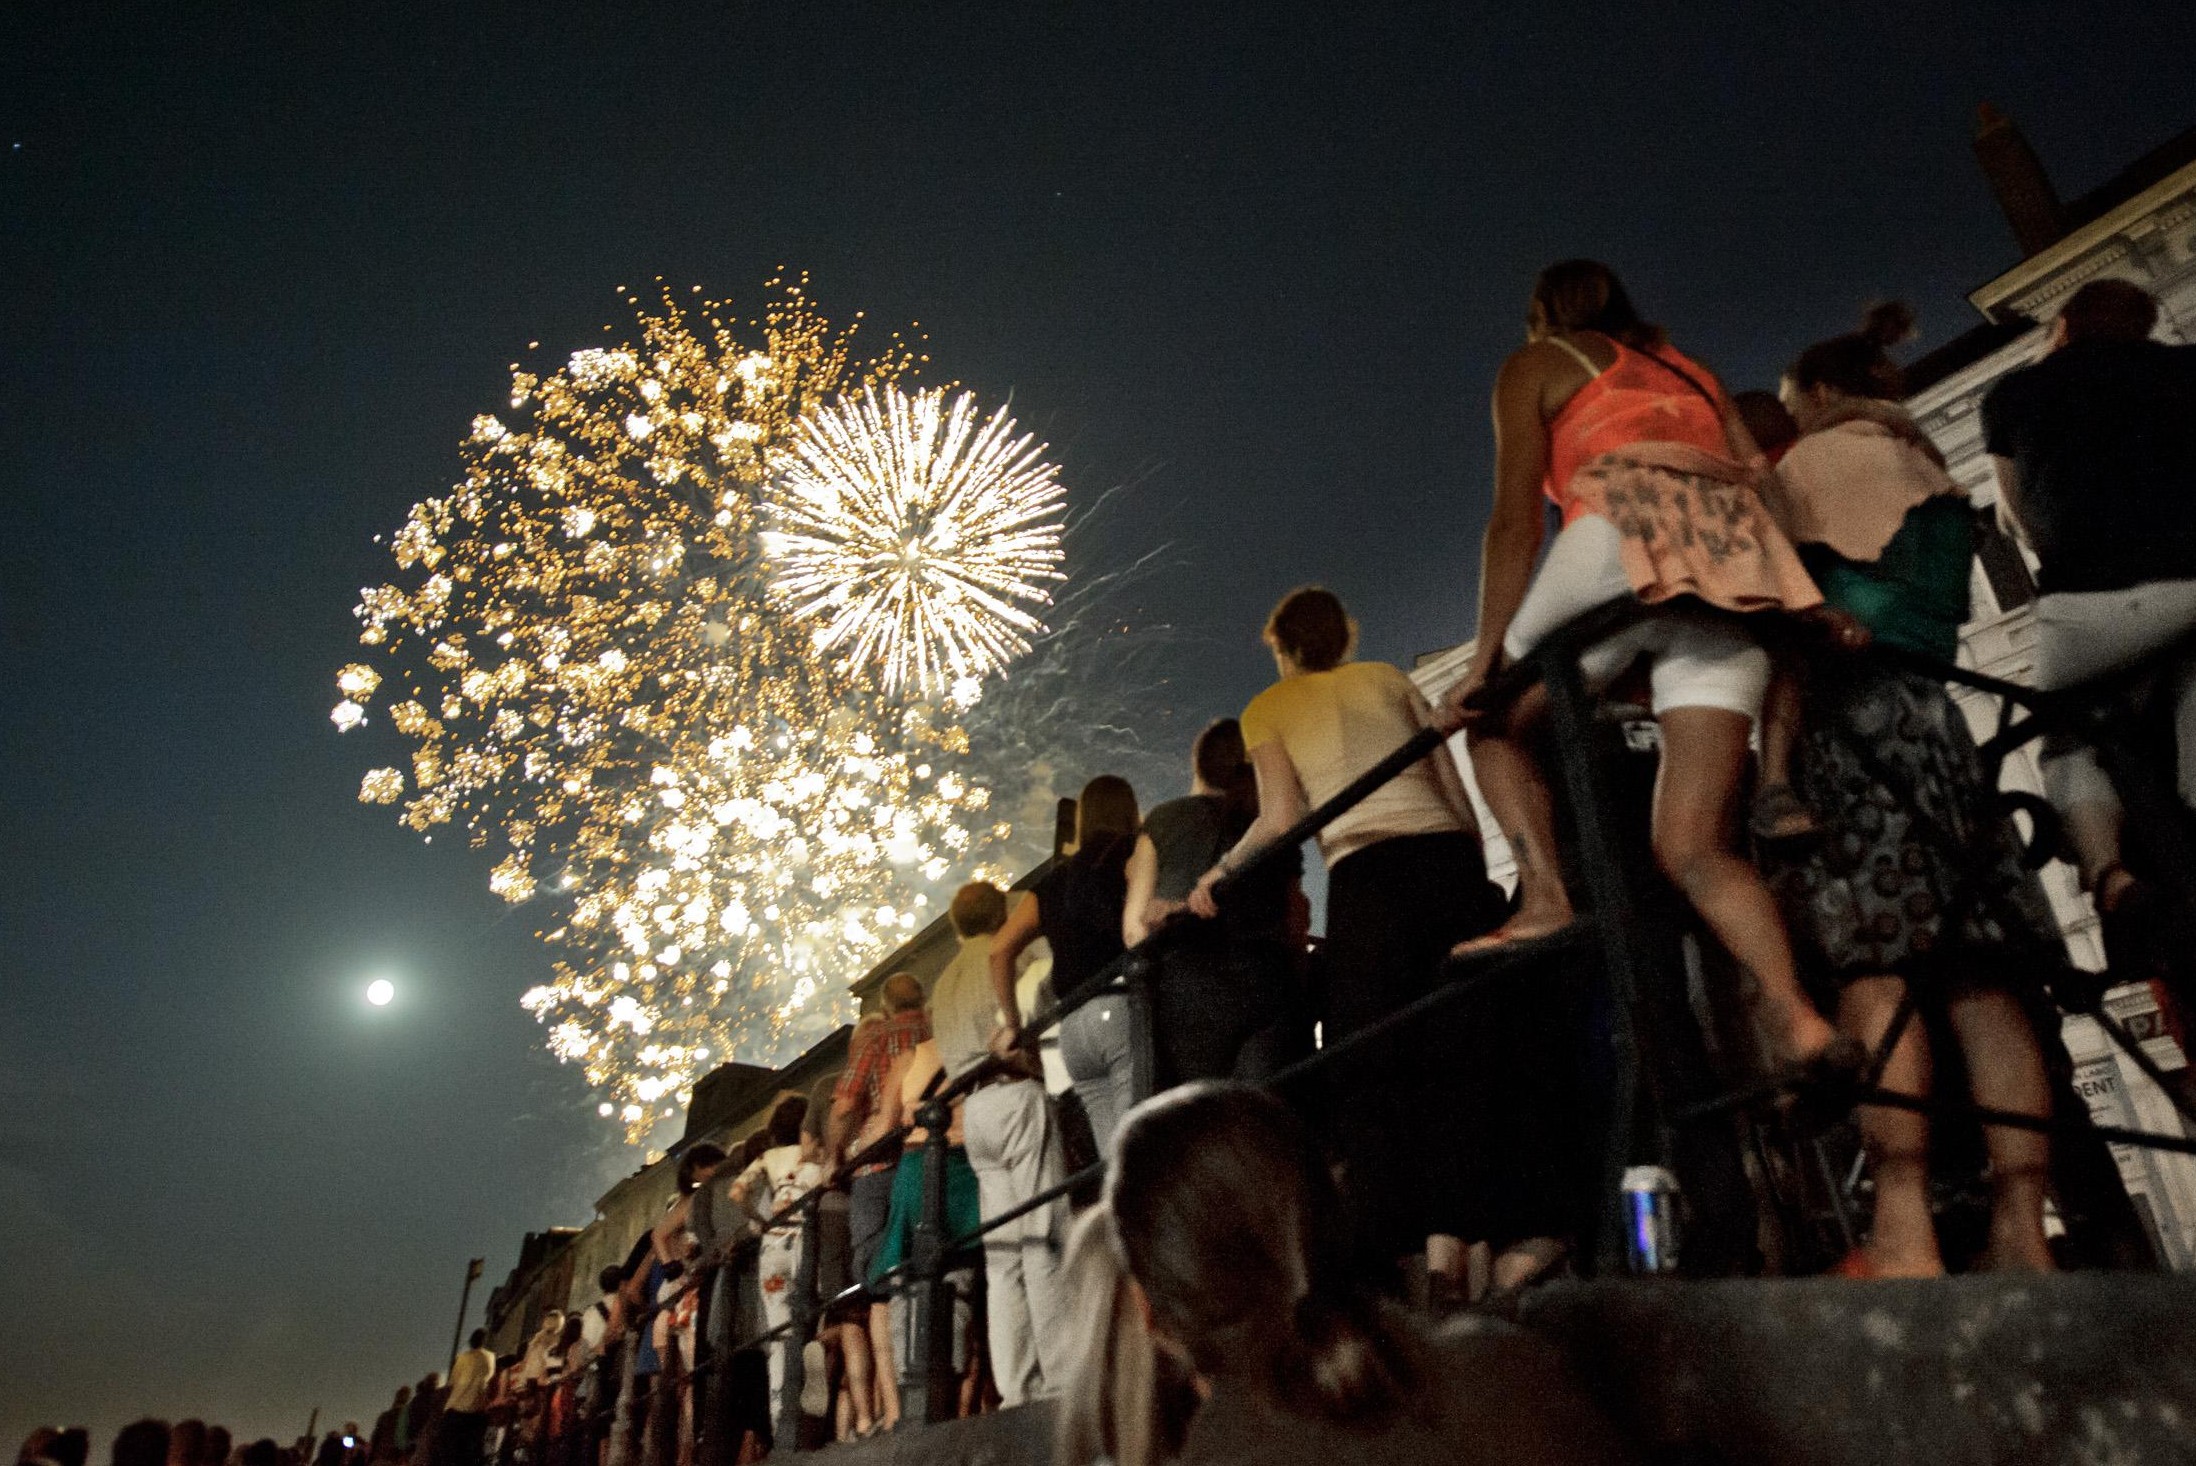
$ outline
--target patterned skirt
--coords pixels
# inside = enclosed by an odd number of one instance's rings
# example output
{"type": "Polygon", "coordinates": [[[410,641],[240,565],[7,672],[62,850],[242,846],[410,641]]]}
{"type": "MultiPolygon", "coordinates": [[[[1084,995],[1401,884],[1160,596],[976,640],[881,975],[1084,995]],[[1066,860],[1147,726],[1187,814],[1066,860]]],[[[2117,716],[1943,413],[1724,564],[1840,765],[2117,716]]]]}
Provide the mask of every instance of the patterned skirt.
{"type": "Polygon", "coordinates": [[[1736,464],[1686,444],[1642,442],[1601,456],[1581,467],[1563,494],[1566,522],[1580,513],[1602,514],[1621,534],[1621,559],[1635,595],[1650,604],[1680,596],[1692,596],[1732,612],[1803,610],[1823,599],[1792,544],[1769,513],[1755,487],[1736,464]]]}
{"type": "Polygon", "coordinates": [[[2015,834],[1987,786],[1967,724],[1941,683],[1863,655],[1816,665],[1793,783],[1823,828],[1818,839],[1785,855],[1772,852],[1762,863],[1788,924],[1807,984],[1820,998],[1861,977],[1883,975],[1977,982],[2028,993],[2067,959],[2040,884],[2021,864],[2015,834]]]}

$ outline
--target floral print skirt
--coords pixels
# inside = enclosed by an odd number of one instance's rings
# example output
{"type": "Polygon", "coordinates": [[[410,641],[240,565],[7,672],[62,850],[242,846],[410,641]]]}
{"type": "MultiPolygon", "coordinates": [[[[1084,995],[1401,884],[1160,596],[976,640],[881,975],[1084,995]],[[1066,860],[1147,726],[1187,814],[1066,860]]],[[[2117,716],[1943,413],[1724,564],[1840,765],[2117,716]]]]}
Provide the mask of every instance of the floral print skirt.
{"type": "Polygon", "coordinates": [[[1942,683],[1864,655],[1819,662],[1814,671],[1793,783],[1822,826],[1820,837],[1788,853],[1769,852],[1762,863],[1785,917],[1809,987],[1822,998],[1863,976],[1889,975],[1977,982],[2028,992],[2067,959],[2040,884],[2021,863],[2014,831],[1987,786],[1969,728],[1942,683]]]}

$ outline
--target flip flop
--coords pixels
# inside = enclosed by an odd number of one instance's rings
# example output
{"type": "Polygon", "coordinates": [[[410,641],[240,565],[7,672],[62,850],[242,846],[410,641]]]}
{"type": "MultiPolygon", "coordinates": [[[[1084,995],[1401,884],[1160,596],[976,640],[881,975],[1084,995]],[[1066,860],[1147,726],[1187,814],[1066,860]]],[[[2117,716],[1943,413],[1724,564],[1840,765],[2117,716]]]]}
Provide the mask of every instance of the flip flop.
{"type": "Polygon", "coordinates": [[[1748,827],[1757,843],[1767,846],[1787,846],[1812,840],[1822,835],[1822,828],[1813,810],[1800,798],[1788,783],[1763,785],[1756,793],[1750,809],[1748,827]]]}
{"type": "Polygon", "coordinates": [[[827,1354],[823,1342],[811,1339],[802,1349],[803,1379],[799,1402],[802,1412],[809,1417],[822,1418],[830,1408],[831,1396],[827,1354]]]}

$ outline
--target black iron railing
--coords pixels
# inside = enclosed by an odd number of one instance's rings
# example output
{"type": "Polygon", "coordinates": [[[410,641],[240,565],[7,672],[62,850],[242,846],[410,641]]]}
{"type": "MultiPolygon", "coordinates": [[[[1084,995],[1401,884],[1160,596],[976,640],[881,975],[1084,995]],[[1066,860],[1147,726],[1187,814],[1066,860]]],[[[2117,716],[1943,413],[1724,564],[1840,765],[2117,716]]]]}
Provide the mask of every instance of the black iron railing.
{"type": "MultiPolygon", "coordinates": [[[[1432,1013],[1512,982],[1539,979],[1557,961],[1593,970],[1603,985],[1612,1068],[1599,1171],[1601,1205],[1581,1260],[1588,1271],[1619,1272],[1627,1257],[1621,1175],[1642,1153],[1668,1159],[1689,1126],[1803,1091],[1817,1108],[1845,1115],[1866,1104],[2196,1155],[2189,1137],[2092,1124],[2085,1112],[2047,1118],[1886,1091],[1876,1082],[1913,999],[1861,1075],[1843,1078],[1787,1073],[1710,1098],[1687,1100],[1643,1041],[1645,994],[1675,981],[1682,992],[1677,934],[1642,898],[1638,874],[1612,821],[1606,770],[1594,755],[1594,701],[1580,667],[1581,654],[1647,612],[1629,599],[1587,612],[1491,680],[1478,701],[1499,708],[1537,684],[1545,687],[1556,789],[1570,820],[1580,917],[1564,931],[1451,960],[1441,986],[1270,1077],[1269,1086],[1285,1090],[1387,1044],[1432,1013]]],[[[593,1366],[618,1368],[616,1395],[633,1400],[634,1341],[658,1314],[701,1289],[693,1359],[667,1357],[655,1391],[698,1387],[692,1410],[696,1461],[720,1466],[738,1445],[720,1438],[725,1413],[715,1398],[727,1358],[747,1351],[784,1348],[784,1382],[776,1431],[779,1450],[799,1440],[803,1344],[827,1312],[897,1288],[913,1310],[902,1382],[902,1418],[919,1423],[952,1416],[956,1381],[949,1363],[953,1304],[949,1274],[989,1233],[1057,1203],[1100,1177],[1102,1165],[1088,1166],[962,1234],[950,1233],[946,1209],[947,1138],[953,1103],[1016,1068],[989,1058],[924,1096],[913,1122],[882,1137],[842,1164],[845,1172],[897,1155],[914,1129],[922,1129],[922,1203],[908,1256],[896,1268],[827,1299],[818,1297],[818,1210],[829,1185],[813,1188],[755,1224],[757,1230],[694,1260],[669,1294],[644,1303],[627,1323],[625,1347],[593,1366]],[[789,1319],[731,1344],[713,1345],[710,1312],[721,1273],[753,1261],[762,1233],[798,1225],[801,1237],[789,1319]]],[[[2012,748],[2059,727],[2095,741],[2126,796],[2131,821],[2163,827],[2154,837],[2178,895],[2196,903],[2196,861],[2172,801],[2091,691],[2045,693],[1901,651],[1871,653],[2001,698],[2000,730],[1981,747],[1992,773],[2012,748]]],[[[1156,931],[1023,1025],[1034,1038],[1100,996],[1128,994],[1138,1069],[1148,1092],[1152,1036],[1143,988],[1158,958],[1199,924],[1176,919],[1156,931]]],[[[1443,733],[1426,728],[1235,868],[1214,890],[1219,900],[1443,745],[1443,733]]],[[[2094,1001],[2100,990],[2069,982],[2067,994],[2090,993],[2084,1010],[2187,1112],[2186,1103],[2130,1033],[2094,1001]]],[[[610,1407],[599,1379],[594,1411],[573,1416],[572,1429],[599,1435],[610,1407]]],[[[563,1464],[543,1416],[540,1466],[563,1464]]]]}

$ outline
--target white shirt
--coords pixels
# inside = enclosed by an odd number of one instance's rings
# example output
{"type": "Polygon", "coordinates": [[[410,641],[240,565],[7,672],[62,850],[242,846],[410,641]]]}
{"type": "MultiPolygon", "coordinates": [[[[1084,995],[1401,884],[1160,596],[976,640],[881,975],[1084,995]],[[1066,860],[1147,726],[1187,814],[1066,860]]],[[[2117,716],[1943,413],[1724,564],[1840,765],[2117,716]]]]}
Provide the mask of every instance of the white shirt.
{"type": "MultiPolygon", "coordinates": [[[[765,1221],[822,1182],[821,1166],[803,1159],[801,1146],[797,1144],[767,1149],[741,1177],[738,1184],[741,1190],[754,1199],[749,1208],[759,1222],[765,1221]]],[[[798,1220],[789,1220],[770,1230],[779,1235],[798,1234],[798,1220]]]]}

